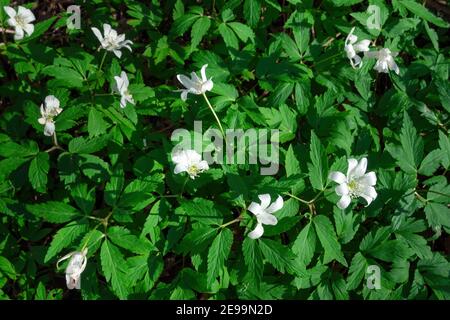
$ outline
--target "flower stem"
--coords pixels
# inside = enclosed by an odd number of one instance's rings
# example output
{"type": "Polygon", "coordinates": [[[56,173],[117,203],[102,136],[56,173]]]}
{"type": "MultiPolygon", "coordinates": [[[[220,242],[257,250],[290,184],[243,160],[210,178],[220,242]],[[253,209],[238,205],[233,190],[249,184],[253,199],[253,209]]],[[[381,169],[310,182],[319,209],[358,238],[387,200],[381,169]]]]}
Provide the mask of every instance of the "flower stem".
{"type": "Polygon", "coordinates": [[[240,222],[242,219],[242,215],[241,215],[235,219],[228,222],[224,224],[220,225],[220,228],[224,228],[228,226],[237,222],[240,222]]]}
{"type": "Polygon", "coordinates": [[[310,203],[310,201],[304,200],[291,194],[287,192],[285,193],[283,193],[289,196],[294,199],[298,200],[298,201],[303,203],[307,205],[311,204],[310,203]]]}
{"type": "Polygon", "coordinates": [[[223,128],[219,119],[210,102],[205,93],[204,93],[202,94],[204,98],[207,103],[207,104],[214,116],[218,125],[225,140],[226,143],[226,136],[223,128]]]}
{"type": "Polygon", "coordinates": [[[107,54],[107,52],[105,49],[99,68],[99,71],[101,71],[107,54]]]}

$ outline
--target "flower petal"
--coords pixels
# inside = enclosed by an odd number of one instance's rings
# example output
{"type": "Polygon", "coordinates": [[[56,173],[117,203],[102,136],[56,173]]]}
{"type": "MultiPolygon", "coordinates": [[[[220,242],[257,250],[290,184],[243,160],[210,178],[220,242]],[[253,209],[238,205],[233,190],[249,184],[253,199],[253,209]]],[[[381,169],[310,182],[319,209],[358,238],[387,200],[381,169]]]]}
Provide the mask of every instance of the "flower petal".
{"type": "Polygon", "coordinates": [[[346,176],[342,173],[340,172],[334,171],[329,173],[329,179],[339,184],[341,184],[347,182],[346,176]]]}
{"type": "Polygon", "coordinates": [[[94,27],[92,27],[91,30],[92,30],[94,34],[100,42],[101,44],[103,41],[103,37],[99,29],[98,29],[94,27]]]}
{"type": "Polygon", "coordinates": [[[368,186],[375,186],[377,181],[377,178],[375,172],[374,173],[373,171],[366,174],[359,180],[360,182],[361,183],[368,186]]]}
{"type": "Polygon", "coordinates": [[[178,174],[182,172],[186,172],[188,168],[188,165],[184,163],[179,163],[175,166],[174,170],[174,174],[178,174]]]}
{"type": "Polygon", "coordinates": [[[353,177],[358,178],[362,177],[365,173],[367,169],[367,158],[362,158],[358,163],[358,164],[355,168],[353,172],[353,177]]]}
{"type": "Polygon", "coordinates": [[[279,210],[283,207],[284,203],[283,197],[279,196],[278,197],[274,203],[268,207],[265,211],[270,214],[275,212],[279,210]]]}
{"type": "Polygon", "coordinates": [[[337,206],[341,209],[346,209],[349,205],[351,201],[351,197],[347,195],[343,195],[339,201],[338,200],[337,206]]]}
{"type": "Polygon", "coordinates": [[[201,71],[202,82],[204,82],[208,81],[207,77],[206,76],[206,69],[208,65],[209,64],[206,64],[202,66],[201,71]]]}
{"type": "Polygon", "coordinates": [[[46,122],[44,128],[44,135],[47,136],[52,136],[54,134],[55,130],[55,126],[53,122],[46,122]]]}
{"type": "Polygon", "coordinates": [[[353,175],[353,172],[356,167],[358,163],[359,162],[355,159],[351,158],[352,159],[348,159],[348,164],[347,175],[347,180],[348,182],[353,175]]]}
{"type": "Polygon", "coordinates": [[[270,204],[271,200],[271,198],[269,194],[261,194],[263,195],[258,195],[258,197],[261,201],[261,206],[262,210],[266,210],[270,204]]]}
{"type": "Polygon", "coordinates": [[[34,25],[32,24],[26,24],[24,28],[24,29],[28,36],[30,36],[34,31],[34,25]]]}
{"type": "Polygon", "coordinates": [[[262,214],[262,209],[259,203],[252,202],[249,206],[247,210],[251,212],[255,215],[257,216],[261,214],[262,214]]]}
{"type": "Polygon", "coordinates": [[[362,40],[353,46],[356,52],[368,52],[369,50],[369,46],[371,41],[369,40],[362,40]]]}
{"type": "Polygon", "coordinates": [[[195,86],[194,82],[189,78],[187,76],[179,74],[177,77],[178,81],[187,89],[194,88],[195,86]]]}
{"type": "Polygon", "coordinates": [[[359,195],[365,199],[367,203],[366,206],[366,207],[370,205],[372,201],[376,199],[377,197],[377,193],[374,187],[370,186],[369,186],[365,188],[364,188],[362,192],[359,195]]]}
{"type": "Polygon", "coordinates": [[[11,7],[9,6],[5,6],[3,7],[5,11],[10,18],[14,18],[17,14],[15,10],[11,7]]]}
{"type": "Polygon", "coordinates": [[[248,234],[248,238],[249,237],[252,239],[257,239],[261,237],[263,235],[264,231],[263,225],[260,223],[258,223],[253,231],[248,234]]]}
{"type": "Polygon", "coordinates": [[[257,218],[258,222],[263,224],[270,225],[276,225],[278,221],[276,217],[273,215],[268,213],[264,213],[262,214],[257,216],[257,218]]]}
{"type": "Polygon", "coordinates": [[[348,195],[349,193],[349,189],[347,184],[345,183],[338,185],[335,189],[336,194],[340,196],[348,195]]]}

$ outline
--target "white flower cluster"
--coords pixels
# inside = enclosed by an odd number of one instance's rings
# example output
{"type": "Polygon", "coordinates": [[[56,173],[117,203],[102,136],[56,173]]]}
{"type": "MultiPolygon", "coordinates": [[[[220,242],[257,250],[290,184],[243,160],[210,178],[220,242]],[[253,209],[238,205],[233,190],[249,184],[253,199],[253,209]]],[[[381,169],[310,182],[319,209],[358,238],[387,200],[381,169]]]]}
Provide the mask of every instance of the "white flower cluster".
{"type": "Polygon", "coordinates": [[[363,63],[361,57],[357,54],[360,52],[364,52],[364,56],[368,58],[373,58],[377,59],[374,69],[381,73],[388,73],[390,69],[398,75],[400,71],[397,65],[394,60],[394,57],[399,53],[392,53],[389,48],[384,48],[380,50],[376,51],[369,51],[370,40],[362,40],[358,42],[358,37],[353,34],[355,27],[353,27],[347,37],[345,41],[344,50],[353,68],[356,68],[357,66],[361,67],[363,63]]]}

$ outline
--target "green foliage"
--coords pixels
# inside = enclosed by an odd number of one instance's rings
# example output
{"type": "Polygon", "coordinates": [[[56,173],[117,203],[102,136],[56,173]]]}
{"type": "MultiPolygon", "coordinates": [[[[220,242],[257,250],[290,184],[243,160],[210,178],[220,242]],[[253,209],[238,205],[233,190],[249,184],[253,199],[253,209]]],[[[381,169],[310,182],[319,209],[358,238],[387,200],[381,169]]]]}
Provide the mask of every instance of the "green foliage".
{"type": "MultiPolygon", "coordinates": [[[[37,17],[33,34],[15,42],[3,6],[17,2],[0,1],[0,27],[5,30],[0,49],[2,60],[0,67],[0,299],[63,299],[68,289],[63,287],[65,262],[56,263],[66,255],[87,249],[87,265],[81,274],[81,299],[450,299],[450,264],[448,260],[450,224],[450,143],[449,26],[447,14],[428,1],[340,0],[315,2],[296,0],[281,1],[265,0],[74,1],[82,10],[81,29],[68,29],[60,6],[46,6],[42,0],[26,4],[37,17]],[[260,173],[266,162],[215,163],[192,179],[186,172],[174,174],[172,132],[182,128],[200,144],[194,121],[202,121],[203,133],[210,128],[253,130],[258,134],[278,130],[276,173],[267,176],[260,173]],[[346,172],[349,159],[368,158],[368,170],[376,173],[376,197],[369,206],[355,191],[347,209],[338,209],[337,184],[328,178],[332,171],[346,172]],[[378,73],[374,68],[376,61],[359,53],[364,63],[353,70],[344,51],[345,39],[353,27],[358,40],[369,39],[371,51],[389,47],[401,72],[378,73]],[[270,194],[273,202],[279,194],[284,200],[283,208],[273,213],[277,220],[277,225],[263,225],[264,233],[258,240],[248,236],[261,218],[246,209],[263,194],[270,194]],[[204,97],[190,92],[186,101],[181,100],[177,75],[198,72],[207,63],[206,74],[214,86],[204,97]],[[96,26],[103,33],[104,22],[133,42],[130,51],[122,47],[120,58],[101,47],[91,28],[96,26]],[[121,108],[115,77],[125,71],[130,84],[128,90],[134,101],[121,108]],[[41,120],[40,105],[52,94],[60,101],[61,114],[41,120]],[[381,289],[369,289],[369,266],[379,267],[381,289]],[[373,17],[368,5],[379,8],[380,28],[369,27],[373,17]],[[54,123],[55,135],[45,136],[43,120],[54,123]]],[[[238,150],[245,155],[253,147],[242,139],[244,150],[238,150]]]]}

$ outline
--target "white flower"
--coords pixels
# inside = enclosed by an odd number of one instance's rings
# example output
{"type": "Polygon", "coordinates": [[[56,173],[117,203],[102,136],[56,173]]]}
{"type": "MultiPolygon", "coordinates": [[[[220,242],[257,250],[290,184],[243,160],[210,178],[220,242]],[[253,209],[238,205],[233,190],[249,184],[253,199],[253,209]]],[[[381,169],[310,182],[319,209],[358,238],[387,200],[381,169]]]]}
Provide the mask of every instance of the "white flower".
{"type": "Polygon", "coordinates": [[[123,71],[122,70],[120,77],[119,76],[115,76],[114,78],[116,82],[116,84],[115,88],[119,93],[121,96],[120,106],[121,108],[125,108],[127,102],[129,102],[134,105],[136,103],[135,102],[132,96],[128,90],[129,82],[128,78],[125,72],[123,71]]]}
{"type": "Polygon", "coordinates": [[[247,209],[256,216],[257,220],[257,225],[253,231],[247,235],[252,239],[258,239],[263,235],[264,231],[263,224],[270,225],[276,225],[278,221],[276,217],[272,213],[276,212],[282,208],[284,203],[283,198],[279,195],[275,202],[270,205],[271,199],[270,194],[263,194],[258,196],[261,201],[261,205],[254,202],[253,201],[247,209]]]}
{"type": "Polygon", "coordinates": [[[41,118],[38,119],[38,122],[42,125],[44,125],[44,135],[48,136],[52,136],[55,131],[55,127],[54,123],[53,118],[62,112],[62,110],[60,107],[60,102],[54,95],[50,95],[45,98],[44,103],[40,105],[41,118]]]}
{"type": "Polygon", "coordinates": [[[360,68],[362,65],[362,61],[361,57],[356,54],[359,52],[365,52],[369,51],[370,40],[362,40],[357,43],[356,43],[358,39],[357,36],[353,35],[354,30],[355,28],[353,27],[350,32],[345,41],[345,45],[344,49],[350,62],[352,67],[354,68],[359,65],[360,68]]]}
{"type": "Polygon", "coordinates": [[[367,165],[367,158],[362,158],[359,162],[355,159],[348,159],[348,168],[346,177],[342,172],[330,172],[329,178],[340,185],[335,188],[336,194],[342,197],[337,204],[338,208],[344,209],[348,207],[351,201],[351,198],[362,197],[366,200],[367,206],[377,197],[377,193],[374,187],[377,180],[375,172],[366,173],[367,165]]]}
{"type": "Polygon", "coordinates": [[[14,37],[15,40],[20,40],[24,38],[24,30],[29,37],[34,31],[34,26],[31,22],[35,21],[35,17],[32,11],[24,7],[20,6],[19,5],[17,13],[12,7],[6,6],[5,5],[4,10],[10,18],[6,21],[10,26],[15,28],[15,32],[14,37]]]}
{"type": "Polygon", "coordinates": [[[172,155],[172,160],[176,165],[173,173],[177,174],[183,172],[187,172],[192,179],[198,176],[198,174],[210,168],[205,160],[201,160],[201,155],[194,150],[177,150],[172,155]]]}
{"type": "Polygon", "coordinates": [[[70,258],[68,265],[65,271],[66,281],[67,286],[69,290],[76,289],[81,289],[81,273],[85,270],[87,263],[87,248],[80,252],[74,252],[70,253],[58,260],[57,265],[64,260],[70,258]]]}
{"type": "Polygon", "coordinates": [[[177,78],[180,82],[186,89],[181,90],[181,98],[184,102],[187,98],[187,93],[191,93],[199,95],[211,90],[213,86],[212,78],[207,79],[205,71],[208,65],[206,64],[201,67],[201,80],[194,71],[191,74],[191,78],[181,74],[177,75],[177,78]]]}
{"type": "Polygon", "coordinates": [[[392,53],[389,48],[384,48],[378,51],[368,52],[364,53],[366,57],[371,58],[376,58],[377,60],[376,64],[374,68],[376,70],[379,72],[384,73],[388,73],[390,69],[391,70],[394,71],[398,76],[400,72],[398,65],[394,62],[394,57],[398,55],[398,53],[392,53]]]}
{"type": "Polygon", "coordinates": [[[129,40],[125,40],[125,34],[118,34],[116,30],[112,29],[109,24],[103,24],[104,35],[102,35],[100,31],[96,27],[91,28],[91,29],[100,42],[102,48],[108,51],[112,51],[118,58],[121,58],[122,53],[119,49],[126,48],[131,51],[133,51],[129,45],[134,43],[129,40]]]}

